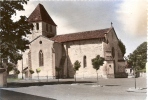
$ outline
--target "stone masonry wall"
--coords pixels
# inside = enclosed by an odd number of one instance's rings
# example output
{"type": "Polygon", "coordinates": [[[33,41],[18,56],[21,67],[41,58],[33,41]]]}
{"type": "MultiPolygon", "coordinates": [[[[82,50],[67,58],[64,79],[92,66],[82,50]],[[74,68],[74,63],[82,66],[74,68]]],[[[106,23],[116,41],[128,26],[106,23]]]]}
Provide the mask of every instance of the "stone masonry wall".
{"type": "Polygon", "coordinates": [[[36,69],[39,68],[41,69],[40,76],[40,78],[46,78],[48,74],[49,79],[50,78],[53,78],[54,76],[54,70],[53,70],[55,65],[53,63],[53,57],[54,59],[52,51],[53,45],[54,42],[49,40],[49,39],[46,38],[41,36],[42,37],[40,37],[31,43],[31,53],[32,65],[32,69],[36,72],[33,74],[33,78],[37,78],[37,76],[36,69]],[[43,54],[44,64],[43,66],[39,66],[39,51],[42,50],[43,54]],[[42,44],[38,43],[41,41],[42,41],[42,44]]]}
{"type": "MultiPolygon", "coordinates": [[[[104,57],[104,53],[102,45],[102,42],[98,39],[95,39],[91,40],[86,40],[78,41],[68,42],[63,45],[67,45],[68,49],[68,66],[69,75],[70,77],[74,77],[74,73],[75,73],[73,69],[73,65],[76,60],[77,60],[81,62],[81,66],[79,70],[78,72],[77,70],[77,77],[82,78],[96,77],[96,70],[93,68],[91,60],[97,56],[97,55],[101,55],[99,56],[104,57]],[[84,56],[86,56],[86,67],[84,67],[83,60],[84,56]]],[[[102,77],[105,73],[103,72],[104,68],[102,65],[100,68],[100,70],[98,70],[99,76],[102,77]]],[[[66,66],[66,65],[65,63],[65,68],[68,68],[66,66]]],[[[66,64],[67,62],[67,61],[65,62],[66,64]]],[[[64,69],[66,70],[68,69],[66,69],[64,69]]],[[[65,49],[66,51],[66,48],[65,49]]]]}

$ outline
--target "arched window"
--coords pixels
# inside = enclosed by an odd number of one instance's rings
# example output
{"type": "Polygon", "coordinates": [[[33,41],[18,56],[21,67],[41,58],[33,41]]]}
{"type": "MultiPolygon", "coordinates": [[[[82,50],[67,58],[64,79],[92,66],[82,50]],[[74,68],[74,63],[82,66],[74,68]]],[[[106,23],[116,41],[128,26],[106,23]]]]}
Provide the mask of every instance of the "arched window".
{"type": "Polygon", "coordinates": [[[112,56],[114,59],[115,55],[115,50],[113,46],[112,48],[112,56]]]}
{"type": "Polygon", "coordinates": [[[39,30],[39,23],[36,23],[36,29],[39,30]]]}
{"type": "Polygon", "coordinates": [[[41,49],[39,52],[39,66],[43,66],[44,64],[43,53],[41,49]]]}
{"type": "Polygon", "coordinates": [[[35,29],[34,28],[34,25],[32,24],[31,30],[35,29]]]}
{"type": "Polygon", "coordinates": [[[86,57],[85,55],[83,58],[83,64],[84,68],[87,66],[86,57]]]}
{"type": "Polygon", "coordinates": [[[48,24],[46,24],[46,30],[48,33],[48,24]]]}
{"type": "Polygon", "coordinates": [[[50,26],[50,30],[52,33],[52,26],[50,26]]]}

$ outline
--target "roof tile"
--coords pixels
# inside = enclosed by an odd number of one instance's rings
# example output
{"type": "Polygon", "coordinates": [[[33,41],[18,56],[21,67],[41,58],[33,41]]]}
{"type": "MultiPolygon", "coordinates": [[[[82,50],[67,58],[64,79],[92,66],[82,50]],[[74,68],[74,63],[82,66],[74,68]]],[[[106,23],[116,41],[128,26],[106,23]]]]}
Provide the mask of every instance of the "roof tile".
{"type": "Polygon", "coordinates": [[[47,23],[52,25],[57,26],[52,19],[42,4],[38,4],[36,8],[35,9],[28,18],[29,23],[30,22],[34,22],[43,21],[47,23]]]}
{"type": "Polygon", "coordinates": [[[81,32],[68,34],[60,35],[58,35],[54,37],[50,38],[51,40],[59,42],[64,42],[73,41],[82,40],[91,39],[104,38],[105,37],[105,33],[106,33],[111,29],[109,28],[105,28],[107,29],[102,29],[98,30],[90,31],[81,32]]]}

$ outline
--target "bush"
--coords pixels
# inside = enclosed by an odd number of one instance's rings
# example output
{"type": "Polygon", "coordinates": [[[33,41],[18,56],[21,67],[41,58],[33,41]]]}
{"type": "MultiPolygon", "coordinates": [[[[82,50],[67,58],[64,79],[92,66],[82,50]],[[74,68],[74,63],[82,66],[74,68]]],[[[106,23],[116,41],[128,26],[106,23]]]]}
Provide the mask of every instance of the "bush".
{"type": "Polygon", "coordinates": [[[127,78],[128,77],[128,73],[123,72],[119,72],[115,74],[115,78],[127,78]]]}
{"type": "Polygon", "coordinates": [[[32,70],[33,69],[29,70],[30,74],[33,74],[35,72],[32,70]]]}
{"type": "Polygon", "coordinates": [[[36,71],[38,73],[40,73],[41,69],[39,68],[37,68],[36,71]]]}
{"type": "Polygon", "coordinates": [[[21,71],[17,70],[16,69],[15,74],[19,74],[20,72],[21,71]]]}

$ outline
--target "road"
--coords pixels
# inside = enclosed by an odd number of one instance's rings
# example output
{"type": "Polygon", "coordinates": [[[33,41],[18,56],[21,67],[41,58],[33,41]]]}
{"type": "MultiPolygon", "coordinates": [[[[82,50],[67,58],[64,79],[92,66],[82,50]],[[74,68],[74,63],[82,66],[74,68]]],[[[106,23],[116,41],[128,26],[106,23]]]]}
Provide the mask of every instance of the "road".
{"type": "MultiPolygon", "coordinates": [[[[141,88],[141,90],[137,90],[133,92],[128,92],[126,91],[130,88],[134,88],[134,78],[120,78],[116,79],[99,79],[99,84],[103,86],[104,87],[97,86],[96,83],[88,83],[70,84],[56,84],[52,85],[34,86],[27,87],[11,88],[2,88],[6,91],[7,90],[11,93],[3,93],[5,92],[1,91],[1,96],[3,99],[1,100],[146,100],[146,89],[147,91],[146,82],[146,78],[137,78],[136,80],[137,84],[137,88],[141,88]],[[12,99],[12,97],[16,97],[16,99],[12,99]],[[21,99],[24,98],[25,97],[29,99],[21,99]],[[18,96],[22,97],[22,98],[18,98],[18,96]],[[9,91],[13,91],[12,93],[9,91]],[[37,98],[38,99],[33,99],[35,98],[37,98]],[[30,99],[31,97],[32,99],[30,99]],[[5,98],[6,97],[8,98],[5,98]]],[[[79,79],[79,80],[83,81],[80,79],[79,79]]]]}

